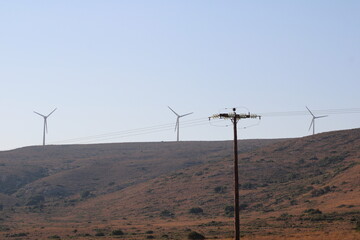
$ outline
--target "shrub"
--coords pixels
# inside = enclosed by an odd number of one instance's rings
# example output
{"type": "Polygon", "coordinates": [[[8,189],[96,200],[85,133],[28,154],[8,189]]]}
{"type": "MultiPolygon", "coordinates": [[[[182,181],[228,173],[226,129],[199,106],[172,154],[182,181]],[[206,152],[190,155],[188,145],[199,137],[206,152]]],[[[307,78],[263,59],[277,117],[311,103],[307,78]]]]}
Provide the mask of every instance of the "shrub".
{"type": "Polygon", "coordinates": [[[89,192],[91,191],[85,191],[81,193],[80,196],[80,197],[84,199],[85,198],[89,197],[91,193],[89,192]]]}
{"type": "Polygon", "coordinates": [[[255,205],[254,204],[253,209],[259,209],[263,207],[263,204],[261,203],[255,205]]]}
{"type": "Polygon", "coordinates": [[[209,226],[224,226],[224,223],[220,221],[213,221],[206,223],[198,225],[202,227],[209,226]]]}
{"type": "Polygon", "coordinates": [[[39,204],[45,201],[45,200],[44,196],[40,195],[35,195],[37,196],[32,196],[26,204],[28,206],[38,205],[39,204]]]}
{"type": "Polygon", "coordinates": [[[203,209],[199,207],[193,207],[195,208],[191,208],[189,211],[189,213],[195,214],[199,214],[203,213],[203,209]]]}
{"type": "Polygon", "coordinates": [[[104,236],[106,235],[102,232],[98,232],[94,235],[97,236],[104,236]]]}
{"type": "Polygon", "coordinates": [[[334,165],[341,162],[347,158],[348,154],[346,153],[343,154],[335,156],[326,157],[318,162],[318,166],[322,167],[326,167],[330,165],[334,165]]]}
{"type": "Polygon", "coordinates": [[[272,208],[264,208],[262,211],[265,213],[272,212],[276,211],[272,208]]]}
{"type": "Polygon", "coordinates": [[[231,217],[235,216],[234,215],[234,207],[232,206],[226,206],[225,209],[225,215],[231,217]]]}
{"type": "Polygon", "coordinates": [[[113,230],[111,234],[112,235],[124,235],[124,232],[122,230],[118,229],[119,230],[113,230]]]}
{"type": "Polygon", "coordinates": [[[148,230],[147,232],[146,230],[146,234],[153,234],[155,232],[151,230],[148,230]]]}
{"type": "Polygon", "coordinates": [[[296,163],[300,164],[304,164],[305,162],[306,161],[302,158],[296,163]]]}
{"type": "Polygon", "coordinates": [[[293,216],[287,213],[284,213],[280,215],[277,219],[279,221],[286,221],[288,220],[293,216]]]}
{"type": "Polygon", "coordinates": [[[239,210],[245,210],[248,206],[248,204],[244,203],[245,204],[240,204],[239,206],[239,210]]]}
{"type": "Polygon", "coordinates": [[[310,215],[319,214],[323,214],[321,213],[323,212],[318,209],[308,209],[303,212],[306,213],[310,215]]]}
{"type": "Polygon", "coordinates": [[[163,210],[160,215],[164,217],[172,217],[175,215],[173,213],[168,210],[163,210]]]}
{"type": "Polygon", "coordinates": [[[28,235],[28,233],[27,233],[21,232],[23,233],[17,233],[9,235],[11,237],[24,237],[28,235]]]}
{"type": "Polygon", "coordinates": [[[326,187],[318,189],[314,189],[311,193],[312,197],[317,197],[323,195],[332,191],[332,189],[336,188],[333,186],[331,189],[330,186],[326,186],[326,187]]]}
{"type": "Polygon", "coordinates": [[[206,237],[201,234],[194,231],[190,232],[188,235],[188,239],[193,240],[195,239],[196,240],[196,239],[201,240],[206,239],[204,238],[206,237]]]}
{"type": "Polygon", "coordinates": [[[47,238],[52,239],[61,239],[61,237],[57,235],[52,235],[54,236],[50,236],[47,238]]]}
{"type": "Polygon", "coordinates": [[[311,216],[307,219],[305,218],[306,220],[315,221],[313,222],[319,221],[323,221],[328,220],[326,215],[320,214],[316,214],[311,216]]]}
{"type": "Polygon", "coordinates": [[[240,189],[248,190],[257,189],[257,184],[253,184],[253,183],[248,182],[246,183],[245,183],[240,186],[242,188],[240,189]]]}
{"type": "Polygon", "coordinates": [[[150,239],[154,239],[155,237],[151,235],[149,235],[145,238],[150,239]]]}
{"type": "Polygon", "coordinates": [[[359,219],[356,223],[355,229],[356,231],[360,231],[360,221],[359,219]]]}
{"type": "Polygon", "coordinates": [[[226,189],[226,186],[218,186],[214,188],[215,193],[225,193],[226,189]]]}

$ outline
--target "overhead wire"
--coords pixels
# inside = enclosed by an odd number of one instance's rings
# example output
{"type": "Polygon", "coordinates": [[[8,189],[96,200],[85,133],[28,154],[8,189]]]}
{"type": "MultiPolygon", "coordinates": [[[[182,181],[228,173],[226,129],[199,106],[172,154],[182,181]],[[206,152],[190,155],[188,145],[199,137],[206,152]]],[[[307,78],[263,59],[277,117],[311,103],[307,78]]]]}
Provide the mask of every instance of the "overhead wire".
{"type": "MultiPolygon", "coordinates": [[[[53,144],[64,143],[68,143],[85,142],[85,143],[98,141],[102,141],[112,139],[121,138],[139,135],[171,130],[175,128],[173,123],[168,124],[164,124],[153,126],[134,129],[127,130],[108,133],[88,136],[63,140],[50,142],[53,144]]],[[[208,118],[200,118],[198,119],[188,120],[181,123],[182,128],[186,128],[196,126],[204,125],[208,124],[208,118]]]]}
{"type": "MultiPolygon", "coordinates": [[[[166,123],[168,124],[163,124],[152,126],[132,129],[107,133],[87,136],[51,142],[52,144],[56,144],[63,143],[61,144],[78,143],[86,143],[106,141],[109,140],[129,137],[148,134],[167,131],[174,129],[174,123],[166,123]]],[[[227,127],[230,125],[215,125],[214,123],[222,122],[221,119],[209,121],[208,117],[201,118],[193,119],[189,120],[185,120],[181,122],[181,127],[186,128],[210,124],[211,126],[218,127],[227,127]]],[[[270,112],[258,113],[262,118],[273,117],[284,117],[301,116],[310,115],[309,111],[285,111],[283,112],[270,112]]],[[[311,110],[315,114],[355,114],[360,113],[360,108],[349,108],[345,109],[335,109],[315,110],[311,110]]],[[[256,124],[238,128],[240,129],[244,129],[260,125],[260,121],[256,124]]]]}
{"type": "MultiPolygon", "coordinates": [[[[172,125],[171,127],[167,127],[159,129],[146,131],[141,132],[137,132],[135,131],[132,133],[125,134],[121,135],[113,136],[106,137],[101,139],[103,141],[107,141],[107,140],[123,138],[127,137],[131,137],[141,135],[151,134],[154,133],[167,131],[175,129],[174,128],[172,125]]],[[[199,123],[186,124],[182,123],[182,128],[187,128],[197,126],[205,125],[208,123],[202,122],[197,122],[199,123]]],[[[93,140],[95,139],[90,139],[82,142],[85,143],[90,143],[98,141],[100,139],[93,140]]]]}
{"type": "MultiPolygon", "coordinates": [[[[263,117],[272,117],[299,116],[309,115],[309,112],[307,111],[287,111],[285,112],[270,112],[258,113],[263,117]]],[[[320,114],[345,114],[360,113],[360,108],[349,108],[347,109],[336,109],[316,110],[312,110],[313,113],[320,114]]]]}

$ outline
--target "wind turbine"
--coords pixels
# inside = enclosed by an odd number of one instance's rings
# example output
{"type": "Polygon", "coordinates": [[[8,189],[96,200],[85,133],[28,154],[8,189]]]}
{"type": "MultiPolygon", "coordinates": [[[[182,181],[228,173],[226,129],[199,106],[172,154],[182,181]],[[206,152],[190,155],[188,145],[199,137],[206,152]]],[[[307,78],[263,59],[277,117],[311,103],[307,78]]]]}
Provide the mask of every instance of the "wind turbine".
{"type": "Polygon", "coordinates": [[[307,110],[309,111],[312,116],[313,117],[310,125],[309,130],[309,132],[312,126],[313,128],[313,136],[315,133],[315,119],[327,117],[328,115],[319,116],[315,116],[306,105],[307,110]]]}
{"type": "Polygon", "coordinates": [[[168,106],[168,107],[177,117],[175,128],[175,131],[177,131],[177,141],[179,141],[179,119],[182,117],[192,114],[193,112],[182,115],[177,114],[175,111],[168,106]]]}
{"type": "Polygon", "coordinates": [[[58,108],[55,108],[51,113],[46,116],[39,113],[35,111],[34,112],[34,113],[39,115],[44,118],[44,123],[43,138],[43,146],[45,146],[45,131],[46,133],[48,132],[47,123],[47,118],[58,108]]]}

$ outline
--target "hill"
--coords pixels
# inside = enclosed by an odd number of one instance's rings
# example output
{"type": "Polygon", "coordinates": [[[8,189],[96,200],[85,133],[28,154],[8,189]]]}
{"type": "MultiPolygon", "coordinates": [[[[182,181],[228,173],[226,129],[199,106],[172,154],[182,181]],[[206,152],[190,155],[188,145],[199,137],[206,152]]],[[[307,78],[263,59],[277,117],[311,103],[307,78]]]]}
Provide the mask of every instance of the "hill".
{"type": "MultiPolygon", "coordinates": [[[[111,231],[121,228],[125,233],[126,239],[144,239],[151,236],[157,239],[184,239],[189,232],[194,230],[202,233],[209,238],[230,238],[232,234],[232,178],[232,142],[217,142],[126,143],[114,144],[30,147],[0,153],[0,200],[3,216],[0,220],[0,231],[6,238],[24,232],[27,239],[41,239],[54,236],[66,239],[73,237],[87,239],[104,233],[104,238],[112,239],[111,231]]],[[[327,239],[340,235],[346,239],[359,236],[354,229],[360,224],[360,165],[360,129],[332,132],[296,139],[270,140],[239,140],[241,212],[242,235],[250,239],[292,239],[311,239],[314,234],[328,234],[327,239]]]]}

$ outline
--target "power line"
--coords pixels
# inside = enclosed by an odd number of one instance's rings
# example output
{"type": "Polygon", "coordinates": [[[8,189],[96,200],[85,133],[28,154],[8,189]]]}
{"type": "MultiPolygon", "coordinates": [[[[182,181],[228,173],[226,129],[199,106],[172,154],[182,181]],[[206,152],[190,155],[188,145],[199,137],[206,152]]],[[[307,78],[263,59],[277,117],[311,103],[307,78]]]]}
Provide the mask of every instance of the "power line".
{"type": "MultiPolygon", "coordinates": [[[[159,132],[163,132],[171,130],[173,130],[173,126],[170,127],[156,130],[153,130],[145,132],[145,131],[143,132],[133,133],[122,135],[115,136],[103,138],[102,137],[101,141],[105,141],[113,139],[117,139],[121,138],[137,136],[142,135],[150,134],[159,132]]],[[[196,124],[193,124],[185,126],[182,126],[182,128],[186,128],[198,126],[205,125],[209,124],[207,123],[200,123],[196,124]]],[[[92,139],[87,140],[82,142],[83,143],[91,143],[99,141],[99,139],[92,139]]]]}
{"type": "MultiPolygon", "coordinates": [[[[54,143],[75,143],[79,142],[86,143],[99,141],[103,141],[113,139],[128,137],[140,135],[166,131],[173,130],[173,124],[164,124],[153,126],[134,129],[127,130],[108,133],[88,136],[63,140],[51,142],[54,143]]],[[[183,128],[205,125],[209,124],[209,123],[207,118],[198,118],[200,119],[189,120],[182,123],[183,128]]]]}
{"type": "MultiPolygon", "coordinates": [[[[309,112],[304,110],[305,111],[295,111],[275,112],[270,112],[258,113],[263,117],[276,117],[295,116],[300,116],[309,115],[309,112]]],[[[349,108],[347,109],[335,109],[317,110],[313,110],[314,113],[319,114],[353,114],[360,113],[360,108],[349,108]]]]}
{"type": "MultiPolygon", "coordinates": [[[[86,143],[99,142],[108,140],[115,139],[130,137],[168,131],[173,130],[173,123],[167,123],[158,125],[139,128],[120,131],[112,132],[101,134],[68,139],[50,142],[53,144],[57,144],[62,143],[62,144],[75,143],[86,143]]],[[[259,113],[263,118],[274,117],[286,117],[305,116],[309,116],[309,112],[305,111],[293,111],[273,112],[269,112],[259,113]]],[[[343,114],[360,114],[360,108],[345,108],[343,109],[332,109],[312,110],[316,114],[338,115],[343,114]]],[[[209,124],[213,126],[218,126],[213,124],[214,123],[220,122],[223,120],[217,120],[213,122],[209,123],[208,117],[196,118],[198,119],[187,120],[182,122],[182,127],[186,128],[200,126],[209,124]]],[[[259,124],[248,126],[242,128],[246,128],[258,125],[259,124]]],[[[226,127],[229,125],[221,126],[222,127],[226,127]]]]}

